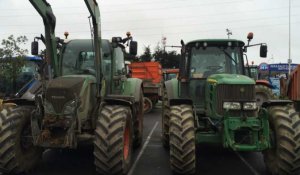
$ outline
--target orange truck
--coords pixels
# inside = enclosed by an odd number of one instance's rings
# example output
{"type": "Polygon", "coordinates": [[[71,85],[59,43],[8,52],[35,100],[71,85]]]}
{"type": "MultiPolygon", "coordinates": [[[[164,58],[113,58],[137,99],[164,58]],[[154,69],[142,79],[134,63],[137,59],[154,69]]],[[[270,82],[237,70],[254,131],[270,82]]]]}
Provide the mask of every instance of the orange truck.
{"type": "Polygon", "coordinates": [[[157,103],[160,98],[161,100],[162,92],[162,88],[161,88],[163,80],[162,71],[162,67],[160,63],[158,62],[134,62],[130,64],[129,65],[129,71],[130,77],[134,78],[138,78],[143,80],[144,101],[144,111],[145,113],[150,112],[153,108],[153,106],[157,103]]]}
{"type": "Polygon", "coordinates": [[[283,79],[280,80],[280,84],[282,88],[281,89],[281,96],[286,97],[290,98],[289,99],[294,101],[294,104],[297,111],[300,112],[300,65],[298,65],[291,73],[291,74],[287,80],[283,79]]]}

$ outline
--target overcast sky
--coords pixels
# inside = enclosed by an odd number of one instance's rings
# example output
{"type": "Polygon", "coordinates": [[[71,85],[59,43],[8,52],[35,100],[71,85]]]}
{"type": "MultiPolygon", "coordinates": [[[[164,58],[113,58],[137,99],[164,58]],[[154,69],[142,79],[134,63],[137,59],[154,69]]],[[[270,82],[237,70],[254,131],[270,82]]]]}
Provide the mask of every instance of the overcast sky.
{"type": "MultiPolygon", "coordinates": [[[[261,62],[276,63],[283,63],[287,62],[289,50],[289,8],[288,0],[121,0],[98,0],[101,12],[102,37],[108,39],[114,36],[125,36],[126,31],[130,31],[135,39],[139,42],[139,53],[143,52],[143,47],[149,45],[153,48],[160,42],[163,36],[167,37],[167,45],[180,45],[180,38],[187,42],[191,40],[209,38],[227,38],[226,31],[227,28],[231,30],[233,34],[231,38],[242,40],[246,42],[246,37],[248,32],[254,32],[254,38],[251,44],[263,42],[268,43],[268,59],[263,59],[259,58],[259,47],[248,48],[248,58],[258,64],[261,62]]],[[[26,35],[30,41],[44,31],[42,20],[28,0],[0,0],[0,40],[5,39],[11,34],[17,36],[22,35],[26,35]]],[[[69,39],[84,38],[90,38],[88,18],[89,14],[83,0],[48,0],[52,7],[57,19],[56,35],[62,37],[65,30],[70,33],[69,39]]],[[[291,57],[294,63],[300,63],[300,0],[291,0],[291,57]]],[[[29,49],[29,43],[26,47],[29,49]]]]}

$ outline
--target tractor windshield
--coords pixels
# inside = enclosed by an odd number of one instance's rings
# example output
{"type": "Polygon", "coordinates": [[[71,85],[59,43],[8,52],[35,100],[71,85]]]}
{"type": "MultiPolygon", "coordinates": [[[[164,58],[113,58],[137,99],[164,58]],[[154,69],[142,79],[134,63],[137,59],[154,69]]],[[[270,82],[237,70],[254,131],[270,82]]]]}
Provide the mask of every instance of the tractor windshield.
{"type": "MultiPolygon", "coordinates": [[[[71,41],[65,45],[62,51],[62,75],[72,75],[85,74],[96,75],[95,66],[95,54],[93,50],[92,41],[90,40],[73,40],[71,41]]],[[[102,69],[109,74],[111,66],[111,62],[109,53],[109,49],[107,45],[103,45],[103,50],[104,56],[102,62],[102,69]]]]}
{"type": "Polygon", "coordinates": [[[63,50],[62,57],[62,74],[65,75],[70,75],[88,73],[95,73],[94,64],[94,52],[92,48],[92,44],[90,40],[90,42],[84,41],[86,42],[76,42],[76,40],[68,43],[63,50]]]}
{"type": "Polygon", "coordinates": [[[191,59],[190,64],[191,65],[190,70],[191,70],[190,75],[191,78],[206,78],[211,75],[214,74],[226,73],[233,74],[242,74],[242,56],[240,50],[241,49],[236,47],[234,48],[227,48],[211,47],[196,49],[198,48],[193,47],[191,50],[191,56],[190,54],[191,59]]]}

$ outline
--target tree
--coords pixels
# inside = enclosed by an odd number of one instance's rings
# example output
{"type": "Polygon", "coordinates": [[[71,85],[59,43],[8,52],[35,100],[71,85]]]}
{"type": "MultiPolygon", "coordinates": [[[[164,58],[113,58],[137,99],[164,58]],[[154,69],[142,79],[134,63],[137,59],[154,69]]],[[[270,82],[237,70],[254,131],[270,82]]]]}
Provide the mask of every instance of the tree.
{"type": "Polygon", "coordinates": [[[179,64],[181,56],[180,54],[179,54],[175,51],[169,51],[165,53],[165,58],[164,56],[161,60],[161,63],[163,68],[179,68],[179,64]]]}
{"type": "Polygon", "coordinates": [[[13,35],[11,35],[7,38],[9,39],[3,39],[1,44],[2,46],[0,49],[0,58],[6,58],[17,57],[21,57],[28,53],[28,50],[26,49],[22,49],[20,46],[20,45],[25,44],[28,40],[26,36],[20,36],[15,39],[13,35]]]}
{"type": "Polygon", "coordinates": [[[0,53],[0,93],[6,93],[8,88],[10,91],[11,89],[15,90],[16,88],[16,80],[17,76],[21,71],[25,63],[24,58],[25,54],[27,54],[27,49],[22,49],[20,45],[25,44],[28,40],[26,36],[20,36],[15,39],[13,35],[9,35],[8,39],[3,39],[1,44],[0,53]]]}
{"type": "Polygon", "coordinates": [[[161,64],[163,68],[179,68],[179,63],[181,55],[179,53],[178,55],[176,51],[167,51],[167,52],[158,44],[155,49],[154,54],[153,52],[153,57],[154,57],[156,61],[160,61],[161,64]]]}
{"type": "Polygon", "coordinates": [[[146,46],[144,48],[144,53],[140,56],[140,60],[143,61],[147,62],[145,61],[151,61],[152,56],[151,52],[150,45],[146,46]]]}

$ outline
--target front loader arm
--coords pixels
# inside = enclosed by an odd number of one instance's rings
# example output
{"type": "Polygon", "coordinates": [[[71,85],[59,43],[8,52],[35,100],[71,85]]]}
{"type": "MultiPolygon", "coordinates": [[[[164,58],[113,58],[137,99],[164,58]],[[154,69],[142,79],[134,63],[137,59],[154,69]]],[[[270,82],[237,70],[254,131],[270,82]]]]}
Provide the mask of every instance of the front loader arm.
{"type": "Polygon", "coordinates": [[[100,16],[100,12],[98,4],[96,1],[97,0],[84,0],[92,18],[93,26],[93,33],[94,39],[93,37],[94,42],[95,58],[96,80],[97,78],[97,97],[100,97],[101,95],[101,86],[102,76],[101,71],[102,73],[102,67],[101,63],[102,55],[101,36],[100,16]]]}
{"type": "Polygon", "coordinates": [[[43,19],[45,30],[46,50],[46,56],[50,63],[49,63],[53,69],[54,77],[58,76],[58,65],[57,46],[55,34],[56,18],[49,3],[45,0],[29,0],[30,2],[43,19]]]}

